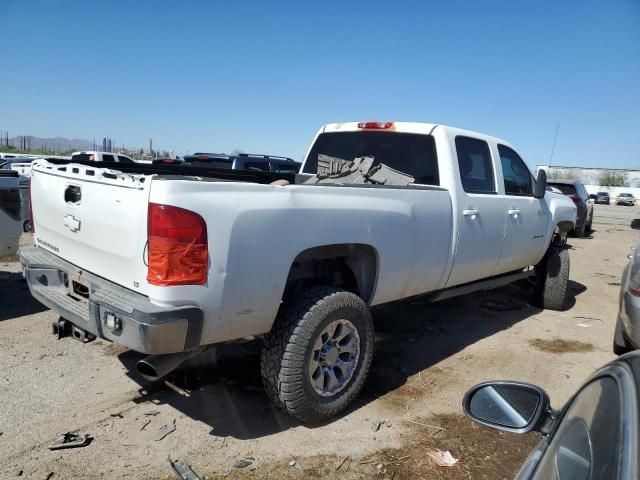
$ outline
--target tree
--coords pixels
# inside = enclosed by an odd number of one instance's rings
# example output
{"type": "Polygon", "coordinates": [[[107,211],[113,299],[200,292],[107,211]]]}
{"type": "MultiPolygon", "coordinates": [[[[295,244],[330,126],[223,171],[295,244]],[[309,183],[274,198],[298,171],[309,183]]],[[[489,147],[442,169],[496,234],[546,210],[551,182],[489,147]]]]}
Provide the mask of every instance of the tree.
{"type": "Polygon", "coordinates": [[[550,180],[564,179],[565,180],[580,180],[577,175],[572,170],[564,169],[550,168],[547,172],[547,178],[550,180]]]}
{"type": "Polygon", "coordinates": [[[616,187],[621,187],[626,186],[626,177],[624,174],[611,171],[602,174],[599,178],[599,186],[616,187]]]}

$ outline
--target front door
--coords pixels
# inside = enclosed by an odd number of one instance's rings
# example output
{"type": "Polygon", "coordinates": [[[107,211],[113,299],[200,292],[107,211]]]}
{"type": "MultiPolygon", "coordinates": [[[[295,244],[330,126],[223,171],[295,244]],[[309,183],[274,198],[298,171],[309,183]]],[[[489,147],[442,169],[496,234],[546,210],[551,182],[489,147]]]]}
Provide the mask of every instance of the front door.
{"type": "Polygon", "coordinates": [[[502,198],[505,211],[506,222],[505,239],[501,257],[495,275],[523,268],[530,265],[539,260],[545,245],[545,231],[550,219],[550,213],[544,198],[540,199],[533,198],[534,182],[532,175],[524,162],[514,150],[506,146],[498,144],[498,152],[500,157],[504,182],[505,194],[502,198]]]}
{"type": "Polygon", "coordinates": [[[491,276],[495,271],[503,245],[505,226],[505,215],[502,200],[498,198],[494,163],[492,159],[489,146],[485,140],[463,136],[457,136],[455,141],[460,177],[458,200],[458,239],[453,268],[446,287],[458,285],[491,276]]]}

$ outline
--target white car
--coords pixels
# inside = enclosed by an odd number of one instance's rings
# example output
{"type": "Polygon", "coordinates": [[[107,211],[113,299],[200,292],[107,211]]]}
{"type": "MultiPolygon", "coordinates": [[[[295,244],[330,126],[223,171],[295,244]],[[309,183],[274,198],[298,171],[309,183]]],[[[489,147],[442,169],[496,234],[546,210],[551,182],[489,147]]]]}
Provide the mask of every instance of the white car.
{"type": "Polygon", "coordinates": [[[365,380],[373,357],[374,337],[370,306],[422,294],[434,301],[535,276],[541,306],[557,309],[563,308],[569,271],[569,252],[565,247],[566,233],[575,227],[576,207],[565,196],[546,191],[546,173],[540,172],[537,181],[511,145],[495,137],[441,125],[417,123],[365,122],[326,125],[317,133],[299,175],[241,171],[195,175],[189,166],[153,171],[153,166],[127,166],[122,172],[72,163],[61,165],[40,161],[34,162],[31,187],[35,245],[21,250],[25,275],[33,296],[65,318],[56,331],[85,340],[98,336],[151,356],[139,363],[139,371],[149,378],[159,378],[208,345],[263,336],[262,370],[265,388],[275,403],[302,421],[319,421],[339,413],[356,397],[365,380]],[[275,174],[283,178],[269,185],[275,174]]]}

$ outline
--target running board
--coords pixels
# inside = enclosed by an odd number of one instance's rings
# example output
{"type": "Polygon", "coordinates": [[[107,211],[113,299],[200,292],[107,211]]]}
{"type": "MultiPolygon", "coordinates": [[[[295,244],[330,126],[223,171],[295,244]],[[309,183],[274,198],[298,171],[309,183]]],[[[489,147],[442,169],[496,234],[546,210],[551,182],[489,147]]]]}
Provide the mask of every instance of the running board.
{"type": "Polygon", "coordinates": [[[533,267],[531,269],[503,275],[475,282],[469,283],[443,290],[430,297],[429,301],[434,302],[482,290],[489,290],[504,286],[519,280],[525,279],[531,277],[535,274],[533,267]]]}

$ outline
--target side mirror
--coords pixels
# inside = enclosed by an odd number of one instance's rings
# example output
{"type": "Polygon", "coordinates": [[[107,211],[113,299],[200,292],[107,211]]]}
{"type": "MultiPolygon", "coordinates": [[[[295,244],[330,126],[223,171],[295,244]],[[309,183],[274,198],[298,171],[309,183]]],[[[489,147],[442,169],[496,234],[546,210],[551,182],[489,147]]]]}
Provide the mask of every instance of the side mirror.
{"type": "Polygon", "coordinates": [[[544,198],[545,193],[547,184],[547,180],[546,171],[541,168],[538,172],[537,179],[534,188],[534,197],[538,199],[544,198]]]}
{"type": "Polygon", "coordinates": [[[473,387],[466,393],[463,402],[463,407],[465,414],[477,423],[500,430],[517,433],[546,430],[547,422],[550,418],[551,410],[548,396],[544,390],[539,387],[525,383],[508,381],[493,381],[480,384],[473,387]]]}
{"type": "Polygon", "coordinates": [[[597,195],[595,194],[590,194],[589,197],[589,199],[595,200],[597,199],[597,195]]]}

